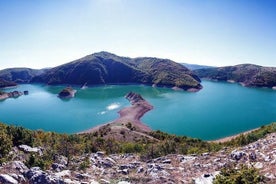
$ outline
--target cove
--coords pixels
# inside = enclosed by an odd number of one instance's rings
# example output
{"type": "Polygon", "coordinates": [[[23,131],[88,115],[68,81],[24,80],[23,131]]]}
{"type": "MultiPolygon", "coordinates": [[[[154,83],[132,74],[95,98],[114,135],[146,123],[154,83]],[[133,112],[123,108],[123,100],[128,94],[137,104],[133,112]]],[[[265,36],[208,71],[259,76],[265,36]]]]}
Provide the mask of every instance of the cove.
{"type": "MultiPolygon", "coordinates": [[[[40,129],[47,131],[53,131],[61,133],[75,133],[83,131],[100,124],[108,122],[118,117],[117,111],[131,104],[124,97],[125,94],[131,91],[141,94],[148,102],[154,106],[153,110],[145,114],[142,121],[154,130],[158,130],[179,135],[184,135],[198,138],[206,140],[212,140],[232,135],[276,121],[276,91],[269,89],[251,88],[247,88],[234,84],[219,82],[203,81],[202,84],[204,88],[200,91],[195,93],[180,91],[176,91],[166,88],[154,88],[149,86],[139,85],[118,85],[96,86],[87,88],[82,90],[80,87],[73,87],[78,90],[74,99],[66,100],[62,100],[57,97],[58,92],[62,90],[65,86],[50,86],[38,84],[25,84],[18,86],[17,90],[21,91],[28,90],[30,95],[22,96],[16,99],[8,99],[4,101],[0,101],[0,121],[6,123],[24,127],[35,130],[40,129]]],[[[6,91],[10,91],[14,89],[6,89],[6,91]]]]}

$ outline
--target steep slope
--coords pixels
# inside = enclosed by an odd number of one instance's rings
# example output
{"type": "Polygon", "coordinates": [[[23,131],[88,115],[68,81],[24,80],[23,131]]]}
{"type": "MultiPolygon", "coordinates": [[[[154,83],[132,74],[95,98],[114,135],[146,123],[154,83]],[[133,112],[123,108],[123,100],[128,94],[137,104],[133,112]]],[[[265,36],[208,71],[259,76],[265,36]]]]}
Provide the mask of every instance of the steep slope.
{"type": "Polygon", "coordinates": [[[132,58],[122,57],[106,52],[99,52],[60,66],[53,68],[41,75],[37,76],[32,79],[32,82],[41,82],[49,84],[77,84],[81,85],[87,83],[86,85],[119,83],[139,83],[152,85],[153,84],[160,86],[174,87],[175,86],[187,90],[199,90],[203,87],[200,84],[200,79],[189,70],[180,64],[179,64],[167,59],[162,59],[146,57],[140,58],[132,58]]]}
{"type": "Polygon", "coordinates": [[[195,70],[194,72],[201,78],[205,78],[213,80],[224,81],[231,81],[238,82],[245,86],[252,87],[267,87],[271,88],[275,86],[276,86],[276,68],[274,67],[264,67],[256,65],[248,64],[242,64],[240,65],[223,67],[211,68],[195,70]]]}
{"type": "Polygon", "coordinates": [[[0,78],[1,78],[8,81],[12,81],[18,83],[29,83],[34,76],[39,75],[46,71],[45,69],[39,70],[32,69],[28,68],[7,68],[9,69],[0,70],[0,78]]]}

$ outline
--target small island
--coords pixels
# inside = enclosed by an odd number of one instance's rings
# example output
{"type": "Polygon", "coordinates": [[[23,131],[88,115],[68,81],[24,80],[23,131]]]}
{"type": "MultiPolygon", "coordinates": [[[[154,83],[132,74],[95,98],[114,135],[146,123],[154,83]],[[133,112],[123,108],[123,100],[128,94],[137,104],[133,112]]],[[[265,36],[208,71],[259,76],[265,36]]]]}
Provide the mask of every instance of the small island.
{"type": "Polygon", "coordinates": [[[73,98],[75,96],[76,90],[75,90],[71,87],[67,87],[63,89],[58,95],[59,98],[73,98]]]}

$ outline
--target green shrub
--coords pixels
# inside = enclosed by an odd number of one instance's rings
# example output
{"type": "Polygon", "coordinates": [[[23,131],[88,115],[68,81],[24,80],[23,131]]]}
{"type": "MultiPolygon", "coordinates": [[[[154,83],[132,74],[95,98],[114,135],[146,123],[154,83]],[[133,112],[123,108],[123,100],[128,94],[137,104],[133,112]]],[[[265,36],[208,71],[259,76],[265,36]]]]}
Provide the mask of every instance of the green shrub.
{"type": "Polygon", "coordinates": [[[234,166],[230,166],[232,167],[222,169],[220,174],[216,176],[215,180],[212,182],[215,184],[255,184],[264,182],[264,177],[259,174],[258,170],[253,167],[249,167],[244,165],[242,165],[240,169],[235,169],[234,166]]]}

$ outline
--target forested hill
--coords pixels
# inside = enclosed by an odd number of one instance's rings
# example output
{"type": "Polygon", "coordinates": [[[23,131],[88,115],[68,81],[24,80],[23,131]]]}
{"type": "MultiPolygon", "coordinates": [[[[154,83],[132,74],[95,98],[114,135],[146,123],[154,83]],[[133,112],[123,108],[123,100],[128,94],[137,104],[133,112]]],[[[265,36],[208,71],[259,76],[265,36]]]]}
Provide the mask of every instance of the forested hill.
{"type": "Polygon", "coordinates": [[[32,78],[31,82],[40,82],[50,84],[76,84],[81,85],[85,83],[88,85],[101,84],[133,83],[138,83],[152,85],[171,87],[178,87],[183,89],[196,91],[201,89],[200,79],[191,71],[182,65],[168,59],[164,59],[149,57],[130,58],[126,57],[122,57],[106,52],[98,52],[84,57],[75,61],[55,67],[40,75],[38,75],[32,78]]]}
{"type": "Polygon", "coordinates": [[[200,69],[193,71],[201,78],[205,78],[213,80],[221,81],[225,81],[238,82],[245,86],[254,87],[267,87],[271,88],[276,86],[276,67],[266,67],[250,64],[242,64],[240,65],[223,67],[211,68],[200,69]]]}
{"type": "Polygon", "coordinates": [[[9,87],[16,86],[16,83],[7,81],[0,78],[0,88],[9,87]]]}
{"type": "Polygon", "coordinates": [[[32,79],[34,77],[37,75],[41,75],[43,73],[47,71],[47,69],[40,69],[22,68],[10,68],[6,69],[0,70],[0,79],[7,81],[11,81],[17,83],[29,83],[32,79]]]}

